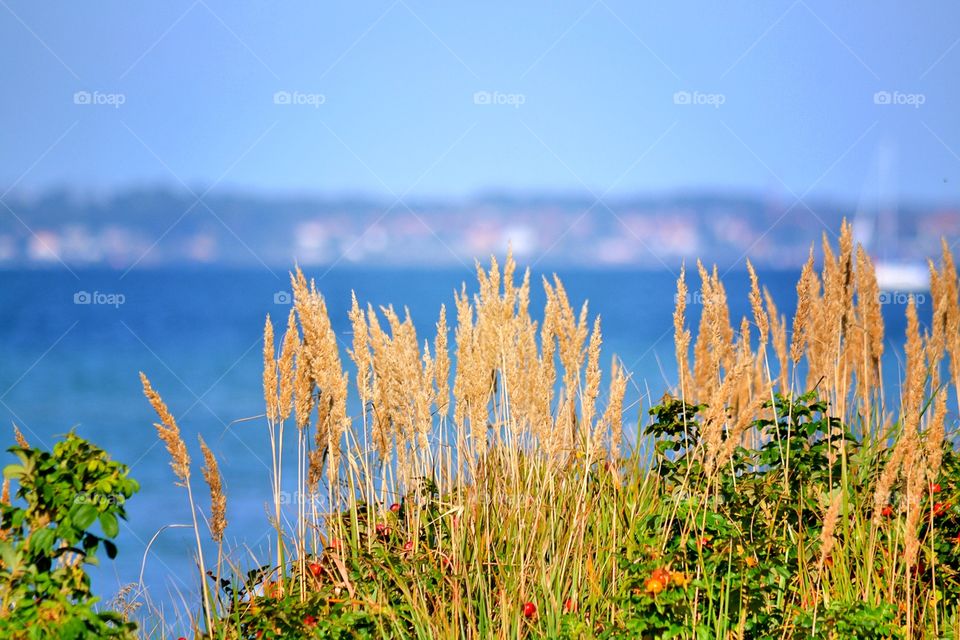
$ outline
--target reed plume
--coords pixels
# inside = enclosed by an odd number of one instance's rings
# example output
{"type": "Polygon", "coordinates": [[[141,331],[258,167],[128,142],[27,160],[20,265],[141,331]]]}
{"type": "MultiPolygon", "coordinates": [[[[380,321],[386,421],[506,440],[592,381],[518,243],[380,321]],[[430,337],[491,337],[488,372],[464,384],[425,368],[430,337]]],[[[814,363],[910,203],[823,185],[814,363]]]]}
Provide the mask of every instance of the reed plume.
{"type": "Polygon", "coordinates": [[[15,424],[13,425],[14,437],[18,447],[25,449],[29,449],[30,447],[28,442],[23,434],[15,424]]]}
{"type": "Polygon", "coordinates": [[[185,444],[181,436],[179,426],[171,413],[144,373],[140,371],[140,377],[145,396],[159,417],[161,422],[154,425],[161,440],[165,445],[171,460],[170,464],[180,484],[187,484],[190,476],[190,458],[185,444]]]}
{"type": "Polygon", "coordinates": [[[748,259],[746,262],[751,284],[751,288],[749,296],[755,326],[758,328],[759,338],[758,342],[759,346],[758,348],[763,349],[767,343],[768,338],[769,326],[768,317],[763,305],[763,300],[760,289],[757,275],[751,262],[748,259]]]}
{"type": "Polygon", "coordinates": [[[295,380],[293,371],[295,355],[299,349],[300,341],[299,333],[296,324],[295,312],[292,308],[288,316],[287,327],[281,345],[281,353],[277,361],[278,377],[278,398],[277,415],[279,420],[286,420],[291,414],[295,380]]]}
{"type": "Polygon", "coordinates": [[[794,317],[790,348],[790,354],[793,365],[797,365],[803,356],[810,339],[809,333],[812,329],[812,316],[815,299],[819,298],[819,282],[814,271],[814,257],[812,246],[807,261],[804,265],[797,286],[797,305],[794,317]]]}
{"type": "Polygon", "coordinates": [[[277,396],[278,386],[278,378],[275,358],[274,329],[269,314],[267,314],[263,334],[263,387],[267,421],[272,422],[279,421],[279,401],[277,396]]]}
{"type": "Polygon", "coordinates": [[[209,525],[212,539],[218,543],[222,542],[225,529],[227,525],[226,512],[226,497],[223,487],[222,478],[216,458],[199,433],[198,438],[204,460],[204,465],[201,469],[204,480],[209,488],[211,503],[211,515],[209,525]]]}
{"type": "Polygon", "coordinates": [[[450,400],[450,386],[449,382],[450,370],[450,359],[448,347],[448,331],[446,319],[446,306],[441,305],[439,319],[436,325],[436,335],[434,343],[435,358],[434,363],[434,378],[437,391],[437,409],[441,417],[448,415],[450,400]]]}
{"type": "Polygon", "coordinates": [[[141,370],[140,377],[145,396],[159,417],[161,422],[154,425],[160,439],[164,442],[171,459],[171,465],[179,485],[186,488],[190,507],[197,550],[197,556],[200,572],[204,614],[208,631],[213,628],[213,605],[206,579],[206,571],[197,518],[190,480],[190,459],[177,422],[159,395],[153,388],[146,375],[141,370]]]}
{"type": "Polygon", "coordinates": [[[820,537],[820,557],[818,565],[821,569],[826,561],[831,555],[836,540],[834,535],[839,518],[843,499],[843,491],[839,489],[829,503],[823,518],[823,525],[820,537]]]}

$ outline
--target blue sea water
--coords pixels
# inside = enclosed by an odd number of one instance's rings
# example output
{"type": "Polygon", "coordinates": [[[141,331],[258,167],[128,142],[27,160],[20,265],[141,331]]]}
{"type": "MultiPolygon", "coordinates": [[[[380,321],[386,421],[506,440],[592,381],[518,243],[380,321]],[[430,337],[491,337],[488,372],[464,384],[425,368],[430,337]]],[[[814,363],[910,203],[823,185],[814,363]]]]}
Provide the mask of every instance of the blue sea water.
{"type": "MultiPolygon", "coordinates": [[[[261,559],[271,534],[265,507],[270,500],[269,445],[264,419],[242,420],[262,414],[262,333],[265,314],[270,313],[280,333],[290,307],[287,274],[267,271],[193,270],[61,271],[0,271],[0,423],[18,425],[31,443],[51,447],[57,436],[73,428],[130,466],[142,489],[128,504],[128,521],[121,526],[118,558],[93,569],[94,588],[108,600],[123,585],[137,582],[148,541],[165,525],[189,523],[190,515],[184,490],[175,486],[166,453],[152,426],[156,418],[142,394],[137,371],[145,371],[180,423],[195,460],[200,456],[195,436],[200,432],[218,456],[228,492],[227,547],[239,550],[233,559],[249,568],[255,564],[247,549],[261,559]]],[[[605,370],[616,353],[634,375],[627,399],[635,423],[639,406],[648,407],[675,383],[672,319],[676,272],[582,271],[559,272],[573,304],[589,299],[590,312],[601,314],[605,370]]],[[[466,281],[468,291],[477,291],[471,270],[365,270],[361,269],[308,270],[327,300],[334,328],[343,341],[343,358],[350,340],[347,312],[353,290],[362,304],[408,306],[422,339],[432,336],[440,305],[446,304],[453,321],[453,291],[466,281]]],[[[181,609],[178,592],[188,596],[199,587],[191,553],[193,534],[183,527],[163,530],[151,547],[144,564],[144,584],[153,603],[181,609]]],[[[895,375],[904,327],[904,299],[893,298],[884,308],[889,344],[886,371],[895,375]]],[[[793,315],[797,272],[772,272],[760,274],[784,314],[793,315]]],[[[749,313],[747,273],[737,270],[724,276],[734,321],[749,313]]],[[[531,310],[542,308],[541,272],[533,271],[531,310]]],[[[929,301],[924,301],[920,317],[929,319],[929,301]]],[[[201,484],[197,500],[206,506],[205,491],[201,484]]],[[[4,439],[12,445],[12,429],[4,439]]]]}

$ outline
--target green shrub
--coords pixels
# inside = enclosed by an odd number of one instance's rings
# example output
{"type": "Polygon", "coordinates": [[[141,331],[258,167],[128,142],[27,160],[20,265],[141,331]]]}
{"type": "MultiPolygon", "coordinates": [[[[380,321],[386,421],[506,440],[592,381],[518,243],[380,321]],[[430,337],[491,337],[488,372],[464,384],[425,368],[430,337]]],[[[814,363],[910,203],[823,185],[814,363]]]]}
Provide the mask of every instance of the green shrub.
{"type": "Polygon", "coordinates": [[[113,460],[102,450],[71,432],[49,452],[34,448],[13,447],[9,449],[20,461],[4,468],[4,477],[17,483],[16,499],[2,506],[2,539],[0,546],[0,637],[21,639],[61,638],[65,640],[92,638],[124,638],[132,636],[135,626],[117,613],[95,609],[98,598],[93,595],[85,565],[97,563],[97,553],[101,547],[110,559],[116,556],[117,548],[111,539],[119,533],[119,518],[125,518],[125,503],[139,488],[135,480],[128,477],[128,467],[113,460]],[[101,533],[90,530],[97,522],[101,533]]]}

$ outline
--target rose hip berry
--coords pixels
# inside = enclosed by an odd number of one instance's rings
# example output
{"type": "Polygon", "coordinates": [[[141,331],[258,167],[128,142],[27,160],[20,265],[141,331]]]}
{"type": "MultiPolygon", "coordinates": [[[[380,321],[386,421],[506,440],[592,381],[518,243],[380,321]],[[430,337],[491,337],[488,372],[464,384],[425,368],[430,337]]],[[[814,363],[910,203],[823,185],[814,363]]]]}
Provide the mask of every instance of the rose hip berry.
{"type": "Polygon", "coordinates": [[[657,577],[652,576],[644,582],[644,588],[646,592],[654,596],[663,591],[666,585],[664,581],[657,577]]]}

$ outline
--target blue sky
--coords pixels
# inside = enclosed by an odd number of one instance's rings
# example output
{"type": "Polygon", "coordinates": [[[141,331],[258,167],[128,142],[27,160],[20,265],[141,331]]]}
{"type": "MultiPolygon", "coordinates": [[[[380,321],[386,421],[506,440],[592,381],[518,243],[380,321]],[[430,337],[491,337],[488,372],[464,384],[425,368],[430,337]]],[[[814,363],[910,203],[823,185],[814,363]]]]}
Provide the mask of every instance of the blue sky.
{"type": "Polygon", "coordinates": [[[595,195],[699,189],[749,190],[783,196],[832,196],[869,201],[883,193],[905,199],[960,201],[960,3],[942,0],[920,4],[888,1],[634,2],[581,0],[565,2],[430,2],[418,0],[244,3],[215,0],[175,0],[161,3],[0,1],[0,34],[6,60],[0,71],[4,97],[0,104],[0,193],[62,186],[98,190],[156,184],[253,191],[465,197],[488,190],[591,192],[595,195]]]}

